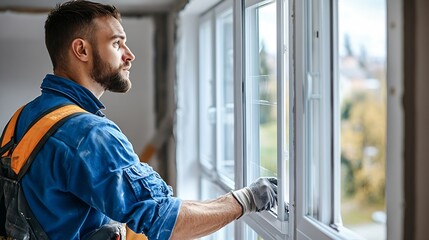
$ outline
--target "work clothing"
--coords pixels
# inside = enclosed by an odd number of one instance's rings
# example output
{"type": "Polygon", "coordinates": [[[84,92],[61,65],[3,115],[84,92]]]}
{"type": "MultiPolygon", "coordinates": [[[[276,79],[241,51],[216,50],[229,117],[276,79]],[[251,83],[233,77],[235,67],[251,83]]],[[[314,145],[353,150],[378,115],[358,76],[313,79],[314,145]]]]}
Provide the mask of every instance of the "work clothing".
{"type": "Polygon", "coordinates": [[[22,180],[23,191],[29,205],[43,229],[51,239],[84,239],[92,234],[94,230],[113,220],[124,223],[135,232],[143,232],[151,239],[169,239],[175,224],[181,204],[180,200],[172,196],[172,190],[149,165],[140,162],[130,143],[116,124],[106,118],[102,112],[104,105],[87,89],[70,80],[48,74],[42,82],[42,94],[28,104],[23,110],[19,119],[16,131],[18,140],[22,137],[29,124],[45,111],[57,105],[69,103],[75,104],[93,114],[85,114],[74,117],[65,122],[47,141],[40,150],[27,173],[22,180]]]}
{"type": "Polygon", "coordinates": [[[249,186],[232,192],[233,195],[242,207],[243,211],[240,217],[246,214],[253,212],[259,212],[269,210],[277,205],[277,179],[272,177],[260,177],[249,186]]]}
{"type": "Polygon", "coordinates": [[[54,109],[50,109],[37,119],[26,132],[19,142],[16,141],[15,132],[17,121],[24,106],[18,109],[10,119],[1,136],[1,146],[0,153],[1,157],[0,168],[0,239],[14,239],[31,240],[35,239],[40,240],[50,240],[34,216],[28,205],[22,190],[21,184],[22,180],[41,147],[42,147],[49,138],[64,122],[73,117],[87,112],[78,106],[73,104],[67,105],[60,105],[54,109]]]}

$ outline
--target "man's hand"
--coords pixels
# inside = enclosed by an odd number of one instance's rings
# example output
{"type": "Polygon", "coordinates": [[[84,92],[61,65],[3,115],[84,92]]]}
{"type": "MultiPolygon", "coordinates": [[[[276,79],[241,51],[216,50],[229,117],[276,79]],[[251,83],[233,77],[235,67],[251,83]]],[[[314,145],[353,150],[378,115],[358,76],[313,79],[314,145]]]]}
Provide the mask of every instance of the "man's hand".
{"type": "Polygon", "coordinates": [[[248,213],[253,212],[258,212],[271,209],[273,207],[277,204],[277,179],[272,177],[267,178],[259,178],[249,186],[232,192],[232,194],[242,207],[243,211],[242,215],[240,217],[248,213]]]}

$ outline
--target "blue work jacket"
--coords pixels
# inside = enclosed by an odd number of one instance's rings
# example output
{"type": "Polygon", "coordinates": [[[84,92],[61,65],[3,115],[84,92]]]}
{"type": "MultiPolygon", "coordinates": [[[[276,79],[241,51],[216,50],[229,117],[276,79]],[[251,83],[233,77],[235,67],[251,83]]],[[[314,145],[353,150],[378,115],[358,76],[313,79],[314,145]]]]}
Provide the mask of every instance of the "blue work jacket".
{"type": "Polygon", "coordinates": [[[177,219],[181,201],[174,197],[171,189],[149,165],[140,162],[130,143],[116,124],[105,117],[101,111],[105,107],[89,90],[74,82],[48,73],[41,84],[42,94],[26,105],[21,114],[16,131],[19,141],[28,127],[41,113],[59,104],[70,103],[78,105],[90,113],[70,118],[51,136],[40,150],[22,181],[23,191],[29,205],[35,216],[50,239],[83,239],[101,226],[113,220],[127,224],[133,231],[146,234],[149,239],[169,239],[177,219]]]}

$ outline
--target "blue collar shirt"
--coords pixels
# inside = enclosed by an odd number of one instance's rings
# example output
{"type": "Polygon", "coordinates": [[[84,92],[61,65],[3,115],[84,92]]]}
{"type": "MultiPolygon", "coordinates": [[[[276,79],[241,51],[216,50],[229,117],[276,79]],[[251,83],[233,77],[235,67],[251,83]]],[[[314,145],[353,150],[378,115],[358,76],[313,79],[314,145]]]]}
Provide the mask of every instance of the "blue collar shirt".
{"type": "Polygon", "coordinates": [[[89,90],[74,82],[48,73],[41,84],[42,94],[26,105],[19,120],[16,134],[19,140],[32,122],[45,111],[55,106],[68,103],[77,105],[89,112],[72,118],[65,122],[48,140],[40,150],[22,181],[22,187],[27,201],[35,216],[50,239],[83,239],[101,226],[113,220],[122,223],[126,223],[129,228],[138,233],[145,233],[149,239],[169,239],[177,219],[181,204],[180,200],[174,197],[171,189],[149,165],[140,162],[131,144],[120,130],[117,125],[105,117],[102,112],[104,106],[89,90]]]}

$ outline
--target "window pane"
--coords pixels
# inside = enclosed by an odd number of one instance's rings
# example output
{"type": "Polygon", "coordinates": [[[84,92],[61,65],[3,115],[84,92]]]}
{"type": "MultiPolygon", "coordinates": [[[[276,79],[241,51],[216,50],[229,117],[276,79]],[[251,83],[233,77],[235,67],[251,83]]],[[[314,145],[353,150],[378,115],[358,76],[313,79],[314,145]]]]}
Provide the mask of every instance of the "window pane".
{"type": "Polygon", "coordinates": [[[219,83],[218,84],[218,104],[219,108],[218,117],[218,153],[218,165],[219,173],[224,175],[233,181],[234,179],[234,96],[233,67],[233,19],[232,10],[230,9],[218,16],[217,25],[218,43],[217,67],[218,65],[217,74],[219,83]]]}
{"type": "Polygon", "coordinates": [[[246,225],[245,230],[245,239],[248,240],[265,240],[260,236],[248,225],[246,225]]]}
{"type": "Polygon", "coordinates": [[[339,87],[340,91],[339,95],[341,127],[341,211],[343,223],[346,227],[368,239],[385,239],[385,174],[386,110],[386,6],[385,0],[338,0],[338,41],[339,87]]]}
{"type": "MultiPolygon", "coordinates": [[[[201,200],[209,200],[214,199],[226,193],[224,191],[212,182],[206,178],[202,178],[201,181],[201,200]]],[[[200,238],[203,240],[209,240],[230,239],[234,239],[234,221],[226,226],[212,234],[206,237],[200,238]]]]}
{"type": "Polygon", "coordinates": [[[249,7],[246,11],[247,18],[246,27],[246,121],[247,162],[249,181],[261,176],[277,176],[277,92],[276,27],[276,6],[275,1],[267,4],[249,7]]]}
{"type": "Polygon", "coordinates": [[[215,84],[213,76],[213,50],[211,21],[207,20],[200,24],[199,37],[199,65],[199,80],[200,78],[199,91],[200,94],[199,99],[199,128],[200,150],[200,160],[202,164],[209,168],[213,168],[214,163],[215,135],[216,112],[215,109],[215,84]]]}

